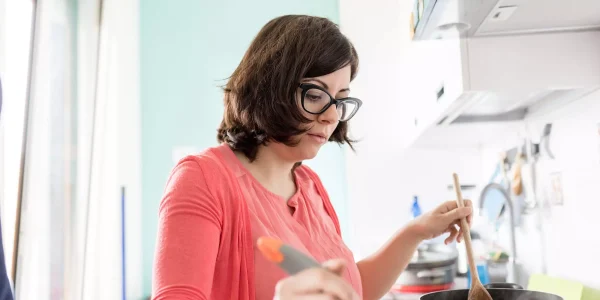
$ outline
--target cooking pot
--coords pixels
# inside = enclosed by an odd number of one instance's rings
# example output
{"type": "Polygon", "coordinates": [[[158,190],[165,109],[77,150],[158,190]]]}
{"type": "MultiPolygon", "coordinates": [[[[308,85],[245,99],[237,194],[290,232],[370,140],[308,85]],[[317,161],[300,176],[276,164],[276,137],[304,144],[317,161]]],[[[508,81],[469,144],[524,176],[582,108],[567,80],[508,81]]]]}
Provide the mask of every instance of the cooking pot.
{"type": "Polygon", "coordinates": [[[399,277],[392,290],[399,292],[414,293],[425,293],[442,290],[446,290],[452,288],[454,282],[456,271],[456,265],[458,254],[456,249],[442,244],[424,244],[419,247],[415,253],[411,261],[399,277]]]}
{"type": "MultiPolygon", "coordinates": [[[[490,294],[493,300],[564,300],[563,298],[557,295],[541,292],[525,290],[520,286],[510,283],[492,283],[484,286],[490,294]]],[[[459,289],[457,290],[452,290],[440,291],[427,294],[420,297],[421,300],[467,300],[468,298],[469,289],[459,289]]]]}

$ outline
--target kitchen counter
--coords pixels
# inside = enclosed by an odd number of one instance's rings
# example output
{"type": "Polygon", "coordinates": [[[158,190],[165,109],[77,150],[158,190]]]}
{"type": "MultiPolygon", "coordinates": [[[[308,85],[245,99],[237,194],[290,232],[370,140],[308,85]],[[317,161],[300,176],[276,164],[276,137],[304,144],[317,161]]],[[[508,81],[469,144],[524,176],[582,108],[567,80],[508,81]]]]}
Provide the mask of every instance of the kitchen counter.
{"type": "MultiPolygon", "coordinates": [[[[419,300],[420,298],[423,294],[415,293],[404,293],[390,292],[380,300],[419,300]]],[[[465,277],[457,277],[455,280],[453,289],[463,289],[468,288],[467,283],[467,278],[465,277]]]]}

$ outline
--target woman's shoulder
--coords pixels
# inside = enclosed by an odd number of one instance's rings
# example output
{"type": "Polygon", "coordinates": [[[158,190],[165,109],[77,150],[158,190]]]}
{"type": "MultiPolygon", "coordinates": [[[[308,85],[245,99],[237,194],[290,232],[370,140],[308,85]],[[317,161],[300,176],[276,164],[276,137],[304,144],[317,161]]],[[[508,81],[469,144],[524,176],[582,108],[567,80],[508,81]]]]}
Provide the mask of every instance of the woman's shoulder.
{"type": "Polygon", "coordinates": [[[237,189],[230,173],[223,158],[222,159],[216,151],[217,147],[213,147],[196,154],[186,156],[180,159],[171,171],[164,189],[163,196],[159,207],[160,211],[167,211],[171,208],[179,206],[189,208],[202,209],[214,216],[216,220],[222,220],[221,218],[228,216],[232,213],[236,213],[240,208],[234,203],[237,198],[237,189]]]}
{"type": "Polygon", "coordinates": [[[221,146],[208,148],[198,153],[186,156],[179,160],[173,169],[170,176],[169,181],[176,179],[181,179],[193,181],[204,186],[213,192],[221,194],[228,190],[227,183],[230,179],[225,161],[219,152],[221,146]]]}
{"type": "Polygon", "coordinates": [[[220,145],[207,148],[197,153],[188,155],[180,159],[176,164],[175,169],[182,166],[198,172],[208,173],[210,174],[223,173],[224,164],[224,160],[222,156],[219,152],[222,152],[223,145],[220,145]]]}

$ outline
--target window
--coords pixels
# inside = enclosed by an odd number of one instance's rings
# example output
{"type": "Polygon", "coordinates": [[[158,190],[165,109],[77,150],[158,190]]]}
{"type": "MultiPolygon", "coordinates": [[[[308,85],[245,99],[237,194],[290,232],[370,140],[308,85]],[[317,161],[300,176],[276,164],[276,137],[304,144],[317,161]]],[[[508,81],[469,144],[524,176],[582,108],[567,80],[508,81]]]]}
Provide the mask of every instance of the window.
{"type": "Polygon", "coordinates": [[[1,45],[2,61],[0,67],[2,72],[5,108],[2,115],[1,142],[2,155],[1,198],[0,204],[6,257],[9,275],[14,267],[12,263],[19,183],[21,169],[22,141],[26,139],[26,158],[25,162],[17,266],[15,289],[17,299],[63,299],[65,293],[66,261],[69,256],[68,238],[71,203],[73,187],[71,173],[74,163],[71,149],[73,97],[71,91],[71,44],[72,25],[67,1],[57,0],[38,2],[36,10],[37,19],[34,48],[31,48],[31,35],[34,16],[34,2],[19,0],[0,0],[1,45]],[[33,67],[31,82],[28,131],[24,137],[25,107],[27,97],[30,57],[33,50],[33,67]]]}
{"type": "Polygon", "coordinates": [[[24,115],[28,78],[30,43],[33,7],[32,1],[9,0],[0,0],[0,74],[3,90],[3,106],[0,118],[0,213],[7,271],[12,274],[12,259],[18,185],[23,135],[24,115]]]}

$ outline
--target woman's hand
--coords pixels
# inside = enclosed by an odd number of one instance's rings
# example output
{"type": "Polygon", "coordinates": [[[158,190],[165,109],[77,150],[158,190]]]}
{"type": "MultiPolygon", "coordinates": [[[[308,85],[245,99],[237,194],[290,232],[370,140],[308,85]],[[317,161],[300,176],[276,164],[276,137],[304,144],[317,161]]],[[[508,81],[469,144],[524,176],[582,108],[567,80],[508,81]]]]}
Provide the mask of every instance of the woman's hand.
{"type": "Polygon", "coordinates": [[[463,231],[460,224],[460,220],[466,217],[469,226],[471,226],[472,214],[472,202],[469,200],[464,200],[465,204],[465,208],[459,208],[456,201],[448,201],[442,204],[435,209],[422,215],[417,218],[409,225],[414,232],[423,240],[437,237],[445,233],[451,233],[446,239],[444,243],[448,244],[452,242],[456,239],[458,243],[463,239],[462,235],[463,231]]]}
{"type": "Polygon", "coordinates": [[[360,300],[359,296],[353,289],[350,284],[343,280],[341,274],[345,268],[345,264],[343,260],[336,259],[328,261],[323,264],[323,268],[314,268],[303,271],[293,276],[287,277],[277,283],[274,300],[293,300],[297,299],[308,300],[334,299],[345,300],[360,300]]]}

